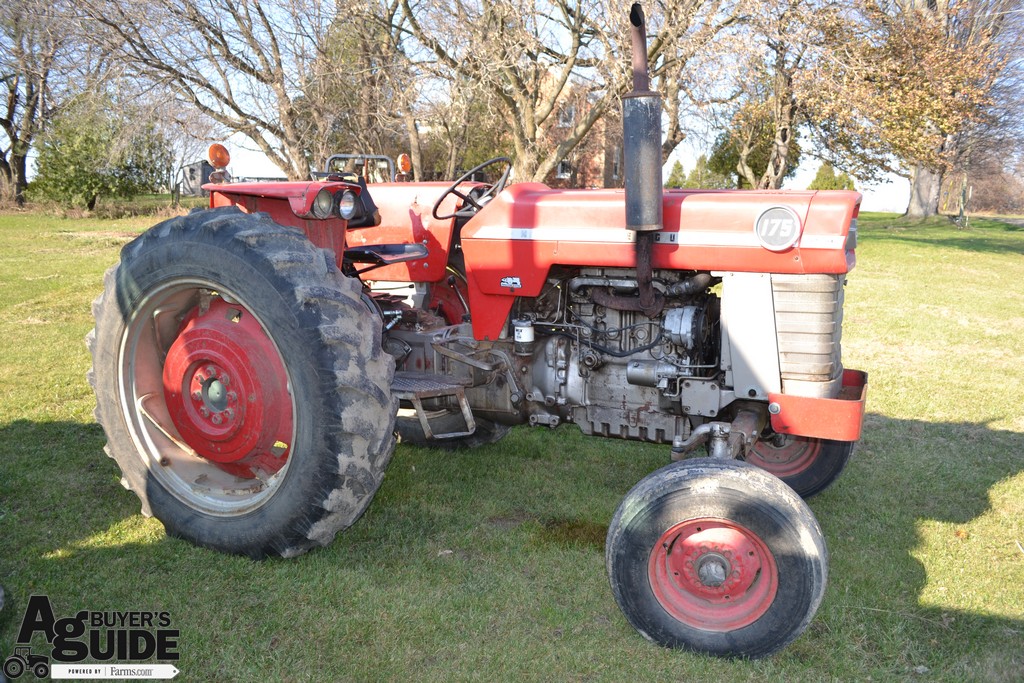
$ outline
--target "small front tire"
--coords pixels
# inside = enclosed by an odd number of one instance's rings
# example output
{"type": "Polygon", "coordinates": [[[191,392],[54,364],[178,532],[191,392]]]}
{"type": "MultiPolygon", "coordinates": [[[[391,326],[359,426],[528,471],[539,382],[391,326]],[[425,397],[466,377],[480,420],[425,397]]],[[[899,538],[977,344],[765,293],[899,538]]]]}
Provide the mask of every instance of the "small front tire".
{"type": "Polygon", "coordinates": [[[745,457],[746,461],[778,477],[802,497],[807,499],[823,491],[839,477],[852,454],[855,443],[780,434],[773,434],[757,441],[745,457]]]}
{"type": "Polygon", "coordinates": [[[647,476],[624,497],[610,525],[606,543],[606,561],[612,591],[625,617],[643,636],[665,647],[683,648],[719,656],[764,657],[784,648],[806,629],[821,602],[826,587],[828,556],[822,531],[808,506],[780,480],[746,463],[699,458],[672,464],[647,476]]]}

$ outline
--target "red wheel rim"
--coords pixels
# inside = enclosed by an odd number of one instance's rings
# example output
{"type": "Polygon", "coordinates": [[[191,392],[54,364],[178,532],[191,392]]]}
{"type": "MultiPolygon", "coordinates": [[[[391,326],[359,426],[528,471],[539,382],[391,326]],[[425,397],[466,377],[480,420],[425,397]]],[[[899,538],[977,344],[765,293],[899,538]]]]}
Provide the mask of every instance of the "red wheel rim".
{"type": "Polygon", "coordinates": [[[748,462],[780,478],[795,476],[807,470],[820,456],[822,449],[822,440],[788,436],[784,436],[781,445],[776,445],[770,441],[758,441],[746,458],[748,462]]]}
{"type": "Polygon", "coordinates": [[[171,278],[141,296],[132,309],[118,353],[121,410],[149,477],[196,512],[219,516],[245,515],[270,501],[286,480],[297,430],[297,414],[289,376],[280,348],[268,329],[239,294],[211,281],[184,277],[171,278]]]}
{"type": "Polygon", "coordinates": [[[191,311],[178,335],[168,350],[163,370],[164,393],[170,419],[185,442],[201,456],[217,464],[226,471],[241,477],[253,478],[257,469],[268,475],[278,472],[287,461],[293,423],[286,371],[272,342],[258,321],[244,307],[218,299],[212,300],[205,312],[191,311]]]}
{"type": "Polygon", "coordinates": [[[672,617],[689,626],[707,631],[728,632],[748,626],[764,615],[773,603],[778,590],[778,570],[774,557],[760,537],[742,525],[725,519],[701,518],[678,523],[662,534],[652,550],[649,562],[649,581],[657,601],[672,617]]]}

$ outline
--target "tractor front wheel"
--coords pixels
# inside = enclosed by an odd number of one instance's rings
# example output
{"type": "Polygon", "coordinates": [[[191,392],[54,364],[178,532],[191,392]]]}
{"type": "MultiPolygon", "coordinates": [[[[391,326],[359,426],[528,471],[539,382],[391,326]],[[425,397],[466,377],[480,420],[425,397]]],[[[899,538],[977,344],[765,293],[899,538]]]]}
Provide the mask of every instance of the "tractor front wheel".
{"type": "Polygon", "coordinates": [[[778,477],[805,499],[820,493],[840,476],[853,451],[854,443],[779,434],[773,434],[757,441],[745,457],[746,461],[778,477]]]}
{"type": "Polygon", "coordinates": [[[139,496],[143,511],[160,519],[169,534],[221,551],[258,558],[270,555],[293,556],[329,541],[360,516],[376,492],[393,449],[396,403],[389,393],[394,361],[381,348],[381,319],[361,300],[361,282],[340,275],[332,255],[313,246],[299,230],[283,227],[264,217],[228,208],[197,212],[159,224],[123,248],[120,264],[106,273],[104,292],[94,304],[96,327],[86,340],[94,358],[90,379],[97,396],[96,414],[108,437],[107,453],[121,466],[123,484],[139,496]]]}
{"type": "Polygon", "coordinates": [[[674,463],[647,476],[624,497],[610,525],[606,543],[606,562],[613,594],[627,620],[644,636],[662,646],[684,648],[720,656],[764,657],[783,648],[805,630],[821,602],[826,587],[828,556],[822,532],[807,504],[778,479],[744,462],[697,459],[674,463]]]}

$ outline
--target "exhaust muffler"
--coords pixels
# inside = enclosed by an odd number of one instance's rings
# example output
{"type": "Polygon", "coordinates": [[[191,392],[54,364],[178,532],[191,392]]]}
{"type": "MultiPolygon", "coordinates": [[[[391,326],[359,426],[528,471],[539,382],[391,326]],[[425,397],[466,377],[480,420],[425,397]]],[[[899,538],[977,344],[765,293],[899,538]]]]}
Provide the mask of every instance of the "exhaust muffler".
{"type": "Polygon", "coordinates": [[[623,96],[623,146],[625,199],[627,228],[638,233],[661,230],[663,226],[661,140],[661,97],[659,93],[651,91],[647,60],[646,26],[644,12],[639,3],[633,3],[630,13],[632,56],[633,90],[623,96]]]}

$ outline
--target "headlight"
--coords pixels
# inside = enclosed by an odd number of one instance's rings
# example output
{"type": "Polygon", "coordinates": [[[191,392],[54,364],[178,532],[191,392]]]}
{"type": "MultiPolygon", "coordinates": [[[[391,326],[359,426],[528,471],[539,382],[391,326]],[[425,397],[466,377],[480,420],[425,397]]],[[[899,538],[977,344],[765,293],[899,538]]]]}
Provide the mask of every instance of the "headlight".
{"type": "Polygon", "coordinates": [[[358,203],[358,198],[356,193],[350,189],[343,192],[339,201],[339,213],[342,218],[348,220],[352,218],[356,214],[358,203]]]}
{"type": "Polygon", "coordinates": [[[319,219],[326,219],[330,217],[332,213],[334,205],[334,198],[332,193],[326,189],[321,189],[317,194],[312,205],[311,212],[314,218],[319,219]]]}

